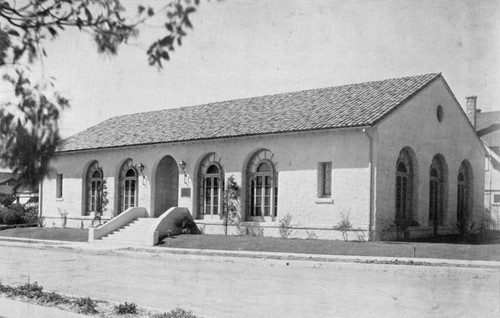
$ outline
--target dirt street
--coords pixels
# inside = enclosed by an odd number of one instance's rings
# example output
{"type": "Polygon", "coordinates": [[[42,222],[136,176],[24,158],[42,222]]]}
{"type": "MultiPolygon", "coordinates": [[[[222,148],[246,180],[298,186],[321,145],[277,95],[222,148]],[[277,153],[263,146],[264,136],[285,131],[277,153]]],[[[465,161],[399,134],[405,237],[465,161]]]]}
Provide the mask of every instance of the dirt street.
{"type": "Polygon", "coordinates": [[[134,302],[139,305],[166,311],[178,306],[208,317],[402,317],[500,317],[500,271],[495,269],[386,265],[277,260],[161,254],[138,252],[87,251],[66,249],[47,249],[0,246],[0,280],[7,284],[20,284],[29,281],[38,281],[46,290],[81,296],[87,296],[121,302],[134,302]]]}

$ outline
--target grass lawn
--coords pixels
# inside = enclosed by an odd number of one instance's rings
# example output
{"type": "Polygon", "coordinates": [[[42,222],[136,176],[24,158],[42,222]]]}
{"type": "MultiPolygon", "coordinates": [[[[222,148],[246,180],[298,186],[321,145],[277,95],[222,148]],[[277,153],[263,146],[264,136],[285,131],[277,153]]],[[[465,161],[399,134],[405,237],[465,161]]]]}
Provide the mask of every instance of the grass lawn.
{"type": "Polygon", "coordinates": [[[7,237],[28,238],[33,239],[52,240],[65,241],[86,242],[88,239],[88,229],[59,228],[45,228],[32,227],[28,228],[13,228],[0,231],[0,237],[7,237]]]}
{"type": "MultiPolygon", "coordinates": [[[[418,258],[437,258],[471,260],[481,260],[500,261],[500,231],[489,236],[488,240],[479,241],[473,240],[474,244],[458,243],[450,243],[453,237],[441,237],[437,242],[351,242],[322,240],[288,239],[266,237],[244,236],[198,235],[181,235],[164,239],[159,246],[163,247],[245,251],[258,251],[296,253],[363,256],[413,257],[414,249],[418,258]]],[[[37,239],[67,241],[84,242],[88,241],[88,229],[60,228],[13,228],[0,231],[0,237],[13,237],[37,239]]]]}
{"type": "Polygon", "coordinates": [[[481,260],[500,261],[500,241],[493,244],[458,244],[414,242],[352,242],[321,240],[289,239],[263,237],[241,236],[199,235],[181,235],[175,237],[165,238],[160,246],[178,248],[188,248],[245,251],[259,251],[340,255],[368,256],[413,257],[414,248],[416,248],[416,258],[438,258],[468,260],[481,260]]]}

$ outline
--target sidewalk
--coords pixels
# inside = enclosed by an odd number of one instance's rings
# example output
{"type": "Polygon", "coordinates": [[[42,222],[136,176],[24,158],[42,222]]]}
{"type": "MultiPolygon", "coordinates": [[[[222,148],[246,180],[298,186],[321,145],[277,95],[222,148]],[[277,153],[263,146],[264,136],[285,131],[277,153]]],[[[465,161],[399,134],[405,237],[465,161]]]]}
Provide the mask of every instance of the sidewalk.
{"type": "Polygon", "coordinates": [[[62,310],[57,308],[53,308],[41,306],[21,301],[18,301],[0,297],[0,318],[16,318],[20,317],[33,318],[45,318],[49,317],[54,318],[81,318],[90,317],[90,316],[78,314],[71,312],[62,310]]]}
{"type": "Polygon", "coordinates": [[[101,253],[104,251],[109,251],[126,254],[140,252],[153,253],[176,254],[215,257],[260,258],[258,259],[265,259],[303,261],[328,262],[342,262],[374,264],[413,265],[424,266],[472,267],[481,268],[500,268],[500,261],[494,261],[463,260],[447,259],[418,258],[398,257],[368,256],[358,256],[315,254],[291,253],[243,251],[225,250],[199,249],[191,249],[160,247],[131,247],[124,245],[108,245],[96,243],[78,242],[70,242],[4,237],[0,237],[0,246],[30,247],[72,249],[84,251],[101,253]]]}

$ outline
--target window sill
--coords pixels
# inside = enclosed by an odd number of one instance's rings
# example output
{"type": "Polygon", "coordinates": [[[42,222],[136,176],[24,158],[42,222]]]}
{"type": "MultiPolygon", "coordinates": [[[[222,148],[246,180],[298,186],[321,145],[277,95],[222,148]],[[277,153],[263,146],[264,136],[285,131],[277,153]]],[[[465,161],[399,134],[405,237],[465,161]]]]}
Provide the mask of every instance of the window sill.
{"type": "Polygon", "coordinates": [[[316,198],[315,201],[316,204],[333,204],[334,202],[333,198],[316,198]]]}
{"type": "Polygon", "coordinates": [[[221,216],[217,214],[210,215],[208,214],[200,214],[202,215],[198,215],[197,218],[199,220],[206,220],[215,221],[219,221],[221,220],[221,216]]]}
{"type": "Polygon", "coordinates": [[[277,219],[277,217],[265,216],[248,216],[246,220],[246,221],[253,222],[275,222],[277,219]]]}
{"type": "Polygon", "coordinates": [[[65,200],[61,197],[62,198],[56,198],[56,202],[61,202],[65,200]]]}

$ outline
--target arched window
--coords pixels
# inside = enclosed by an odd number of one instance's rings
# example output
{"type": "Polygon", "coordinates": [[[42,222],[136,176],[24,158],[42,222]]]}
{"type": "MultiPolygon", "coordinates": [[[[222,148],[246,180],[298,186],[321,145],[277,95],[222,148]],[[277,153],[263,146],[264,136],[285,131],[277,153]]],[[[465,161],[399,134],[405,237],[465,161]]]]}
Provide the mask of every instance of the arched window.
{"type": "Polygon", "coordinates": [[[89,167],[86,174],[86,188],[85,195],[86,193],[85,203],[86,201],[85,215],[89,215],[91,211],[92,212],[96,212],[101,204],[103,187],[103,175],[102,168],[100,168],[98,162],[94,161],[89,167]]]}
{"type": "Polygon", "coordinates": [[[199,168],[198,179],[199,191],[198,189],[199,196],[198,215],[219,215],[223,206],[224,173],[220,163],[221,159],[217,154],[212,153],[206,156],[205,156],[201,163],[199,168]]]}
{"type": "Polygon", "coordinates": [[[430,168],[429,191],[429,224],[434,226],[434,234],[437,235],[437,226],[443,224],[444,216],[444,200],[446,183],[445,182],[445,168],[443,160],[439,155],[435,155],[432,162],[430,168]]]}
{"type": "Polygon", "coordinates": [[[413,220],[413,196],[414,174],[414,169],[411,157],[407,149],[402,149],[399,155],[396,166],[396,189],[395,198],[396,216],[396,220],[413,220]]]}
{"type": "Polygon", "coordinates": [[[278,182],[277,179],[278,175],[275,168],[276,163],[273,160],[274,155],[271,151],[263,149],[259,151],[252,156],[247,167],[248,195],[247,214],[249,218],[262,217],[277,217],[278,182]]]}
{"type": "Polygon", "coordinates": [[[119,213],[120,213],[132,207],[136,207],[138,204],[137,200],[138,194],[138,174],[135,167],[133,165],[132,158],[125,161],[120,170],[119,181],[119,193],[120,197],[119,208],[119,213]]]}
{"type": "Polygon", "coordinates": [[[135,207],[136,205],[136,194],[137,178],[136,174],[135,169],[131,168],[127,170],[124,180],[123,187],[123,211],[124,211],[131,207],[135,207]]]}
{"type": "Polygon", "coordinates": [[[469,214],[470,198],[470,189],[471,175],[470,170],[468,166],[465,161],[460,164],[457,180],[457,220],[460,224],[464,225],[467,219],[469,214]]]}

